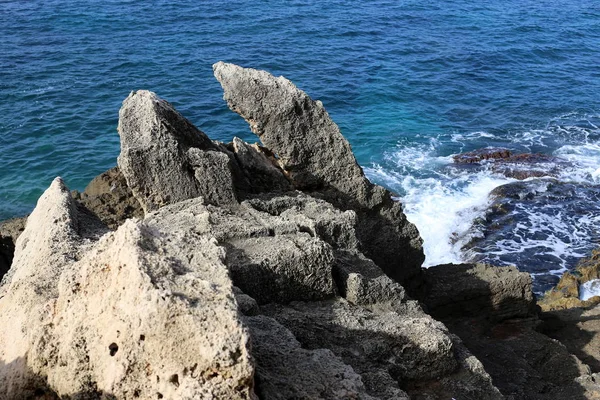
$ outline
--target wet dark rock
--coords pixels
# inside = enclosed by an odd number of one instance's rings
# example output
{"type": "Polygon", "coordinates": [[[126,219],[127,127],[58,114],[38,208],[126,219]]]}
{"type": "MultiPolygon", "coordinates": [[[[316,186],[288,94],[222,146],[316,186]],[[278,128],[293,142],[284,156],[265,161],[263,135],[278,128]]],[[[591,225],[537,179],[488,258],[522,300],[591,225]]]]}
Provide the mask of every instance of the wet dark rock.
{"type": "Polygon", "coordinates": [[[509,149],[501,148],[483,148],[463,153],[453,156],[454,163],[464,164],[468,164],[479,163],[485,160],[493,160],[506,159],[510,157],[512,153],[509,149]]]}
{"type": "Polygon", "coordinates": [[[454,163],[459,166],[464,165],[479,165],[485,163],[492,171],[513,179],[523,180],[528,178],[553,177],[557,176],[564,167],[570,165],[567,161],[555,156],[537,153],[533,153],[513,154],[510,150],[502,148],[483,148],[453,156],[454,163]]]}
{"type": "Polygon", "coordinates": [[[23,231],[28,217],[22,217],[20,218],[15,218],[4,221],[0,223],[0,280],[9,270],[12,264],[15,248],[15,244],[18,238],[23,231]]]}
{"type": "MultiPolygon", "coordinates": [[[[573,243],[572,232],[557,228],[552,223],[555,219],[559,221],[566,216],[587,215],[591,212],[600,214],[600,192],[597,185],[585,185],[559,181],[551,178],[517,181],[497,187],[490,193],[491,203],[483,216],[475,220],[469,234],[471,240],[463,246],[463,250],[468,256],[468,262],[485,262],[493,264],[516,265],[531,272],[544,272],[561,269],[564,264],[575,265],[578,260],[575,256],[563,256],[559,258],[549,239],[555,238],[567,244],[573,243]],[[527,246],[522,247],[523,241],[527,238],[527,246]]],[[[549,289],[557,282],[553,279],[535,279],[533,292],[542,293],[549,289]]],[[[584,233],[595,239],[600,239],[597,230],[591,229],[584,233]]],[[[592,245],[581,249],[581,251],[592,251],[592,245]]]]}

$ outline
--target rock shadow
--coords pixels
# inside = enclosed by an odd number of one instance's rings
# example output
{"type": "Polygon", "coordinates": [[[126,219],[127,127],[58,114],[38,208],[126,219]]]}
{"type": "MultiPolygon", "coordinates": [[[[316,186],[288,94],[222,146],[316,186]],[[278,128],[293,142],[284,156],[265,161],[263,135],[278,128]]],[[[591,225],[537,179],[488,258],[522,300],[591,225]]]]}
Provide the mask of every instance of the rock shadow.
{"type": "Polygon", "coordinates": [[[540,314],[541,323],[538,330],[548,336],[561,342],[573,354],[590,367],[592,373],[600,373],[600,312],[597,305],[583,308],[573,308],[562,310],[547,311],[540,314]]]}
{"type": "Polygon", "coordinates": [[[68,395],[60,396],[49,387],[46,377],[33,372],[27,365],[26,358],[20,357],[10,362],[6,363],[0,359],[0,399],[5,400],[21,399],[26,400],[119,400],[114,395],[100,391],[94,388],[95,383],[90,383],[90,389],[81,391],[68,395]]]}
{"type": "MultiPolygon", "coordinates": [[[[589,377],[589,369],[563,345],[537,330],[539,322],[534,299],[531,295],[531,281],[524,285],[524,279],[512,279],[513,274],[502,273],[503,267],[476,271],[472,264],[452,266],[440,266],[446,270],[436,271],[434,266],[426,271],[426,291],[423,300],[432,316],[444,323],[451,332],[459,337],[467,348],[480,360],[496,386],[505,397],[523,399],[589,399],[590,388],[584,386],[582,379],[589,377]]],[[[527,274],[517,273],[522,276],[527,274]]]]}

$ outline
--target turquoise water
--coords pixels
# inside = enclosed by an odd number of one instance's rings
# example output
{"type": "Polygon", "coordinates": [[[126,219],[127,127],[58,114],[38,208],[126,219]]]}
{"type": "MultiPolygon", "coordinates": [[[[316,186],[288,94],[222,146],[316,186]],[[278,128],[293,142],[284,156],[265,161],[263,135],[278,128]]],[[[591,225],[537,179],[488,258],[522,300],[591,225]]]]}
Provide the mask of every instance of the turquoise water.
{"type": "MultiPolygon", "coordinates": [[[[72,189],[83,189],[91,178],[115,164],[119,149],[116,129],[119,105],[132,89],[151,89],[174,104],[178,110],[214,139],[229,141],[234,134],[246,140],[255,140],[243,120],[228,110],[210,66],[219,59],[284,75],[324,105],[352,144],[358,160],[372,179],[393,189],[404,201],[407,213],[425,236],[428,264],[468,259],[460,244],[475,234],[470,222],[484,211],[491,189],[510,180],[487,171],[459,171],[447,168],[452,154],[491,145],[563,156],[575,164],[562,178],[597,190],[600,172],[600,6],[595,1],[505,1],[487,5],[474,1],[423,2],[417,1],[291,1],[286,3],[270,1],[147,1],[46,1],[0,1],[0,99],[0,219],[27,213],[54,177],[61,175],[72,189]]],[[[521,268],[544,275],[569,268],[599,242],[600,211],[593,204],[576,215],[560,215],[529,209],[519,215],[530,222],[529,230],[541,228],[578,233],[564,238],[542,239],[532,251],[539,253],[545,246],[555,253],[555,260],[527,264],[528,252],[514,258],[520,247],[496,247],[488,259],[504,264],[518,261],[521,268]],[[554,221],[564,225],[552,229],[554,221]]]]}

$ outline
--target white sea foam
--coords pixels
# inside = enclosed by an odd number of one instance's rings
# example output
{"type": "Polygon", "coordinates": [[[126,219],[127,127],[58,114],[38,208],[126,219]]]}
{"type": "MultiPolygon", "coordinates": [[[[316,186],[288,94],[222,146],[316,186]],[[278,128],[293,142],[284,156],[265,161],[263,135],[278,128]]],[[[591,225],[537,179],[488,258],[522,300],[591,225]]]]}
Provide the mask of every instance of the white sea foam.
{"type": "MultiPolygon", "coordinates": [[[[578,118],[578,114],[568,114],[550,121],[546,128],[507,133],[507,137],[482,131],[467,133],[453,133],[430,139],[421,143],[407,142],[385,154],[382,162],[364,169],[369,177],[395,191],[402,202],[408,219],[416,225],[424,241],[425,266],[474,260],[487,260],[496,264],[516,264],[529,271],[534,278],[560,274],[573,267],[578,258],[587,256],[599,238],[597,227],[600,223],[600,205],[593,185],[600,185],[600,144],[598,127],[593,123],[579,118],[576,124],[569,125],[570,121],[578,118]],[[515,181],[493,171],[494,163],[483,162],[481,166],[453,166],[452,155],[446,155],[449,143],[452,150],[460,152],[488,146],[508,147],[516,153],[529,151],[549,153],[565,161],[536,166],[540,170],[558,170],[558,180],[562,183],[558,187],[555,178],[544,179],[530,178],[522,198],[513,202],[507,220],[499,216],[500,230],[486,231],[486,223],[474,225],[474,221],[485,216],[493,200],[489,195],[494,188],[515,181]],[[479,237],[486,240],[475,240],[473,247],[464,245],[479,237]]],[[[541,279],[540,288],[549,281],[541,279]]],[[[598,120],[597,115],[589,120],[598,120]]]]}
{"type": "Polygon", "coordinates": [[[589,281],[582,284],[579,289],[580,296],[580,300],[585,301],[595,296],[600,296],[600,279],[594,279],[589,281]]]}
{"type": "Polygon", "coordinates": [[[446,263],[462,263],[464,259],[460,249],[470,238],[473,220],[483,214],[489,205],[489,192],[496,187],[512,180],[485,172],[476,173],[468,171],[440,171],[436,167],[451,163],[451,157],[438,157],[433,154],[433,149],[423,146],[404,148],[388,155],[388,159],[398,165],[397,169],[390,170],[377,165],[365,169],[368,176],[402,194],[401,198],[407,218],[416,225],[424,241],[425,267],[446,263]],[[421,170],[421,177],[415,174],[403,174],[408,170],[421,170]]]}

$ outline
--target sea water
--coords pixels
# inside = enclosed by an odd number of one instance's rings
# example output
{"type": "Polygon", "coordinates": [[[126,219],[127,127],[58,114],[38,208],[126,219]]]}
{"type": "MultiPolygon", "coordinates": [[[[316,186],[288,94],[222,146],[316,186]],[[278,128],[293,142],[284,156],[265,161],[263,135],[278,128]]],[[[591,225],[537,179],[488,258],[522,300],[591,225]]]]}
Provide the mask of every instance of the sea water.
{"type": "Polygon", "coordinates": [[[220,86],[212,76],[211,64],[221,60],[286,76],[315,99],[320,99],[349,142],[370,179],[393,190],[423,237],[427,265],[475,260],[514,265],[534,275],[537,291],[542,291],[600,242],[600,213],[597,194],[600,182],[600,5],[594,1],[507,0],[500,3],[458,0],[433,2],[411,1],[188,1],[0,1],[0,219],[26,214],[55,176],[62,176],[71,189],[83,189],[90,178],[115,165],[120,146],[116,129],[120,104],[132,89],[150,89],[171,102],[178,110],[212,138],[229,142],[233,136],[256,141],[243,120],[227,109],[220,86]],[[491,230],[489,209],[494,200],[490,193],[497,187],[514,181],[485,166],[478,168],[453,167],[451,155],[488,146],[505,147],[517,152],[536,152],[559,157],[570,162],[555,178],[533,182],[505,216],[491,222],[500,227],[491,230]]]}

